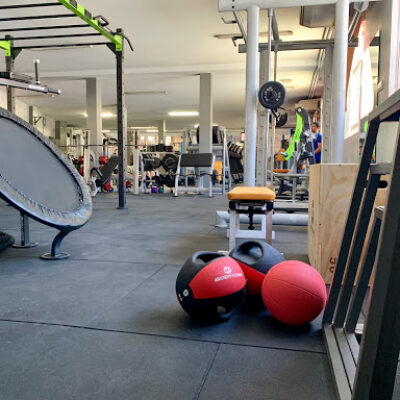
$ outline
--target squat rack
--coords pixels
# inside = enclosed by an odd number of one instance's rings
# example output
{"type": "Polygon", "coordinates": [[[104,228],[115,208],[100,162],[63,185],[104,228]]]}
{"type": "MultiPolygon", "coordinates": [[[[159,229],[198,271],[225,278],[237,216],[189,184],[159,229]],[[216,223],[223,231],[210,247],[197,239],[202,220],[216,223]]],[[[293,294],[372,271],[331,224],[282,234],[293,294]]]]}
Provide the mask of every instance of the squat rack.
{"type": "MultiPolygon", "coordinates": [[[[0,49],[3,49],[5,54],[7,79],[0,79],[0,85],[7,87],[7,109],[15,114],[15,88],[38,92],[60,94],[60,92],[48,88],[40,84],[38,76],[38,68],[36,72],[36,84],[20,81],[13,79],[15,61],[22,50],[52,49],[58,49],[79,47],[106,46],[113,52],[116,58],[117,113],[118,127],[119,187],[118,208],[122,209],[126,208],[126,149],[127,137],[124,74],[125,40],[133,52],[133,47],[129,39],[124,33],[123,29],[118,29],[114,31],[109,28],[109,21],[103,15],[95,15],[75,0],[56,0],[49,2],[25,3],[0,6],[0,11],[6,12],[11,15],[0,19],[0,33],[5,36],[0,38],[0,49]],[[77,19],[80,23],[59,23],[43,24],[36,26],[16,26],[19,22],[28,21],[49,21],[71,19],[77,19]],[[21,32],[33,33],[37,31],[57,31],[57,34],[52,33],[27,36],[12,36],[21,32]],[[21,15],[20,10],[39,10],[45,10],[39,15],[21,15]],[[60,43],[57,40],[71,38],[82,39],[88,39],[84,42],[60,43]],[[64,33],[66,30],[91,28],[91,32],[64,33]],[[63,13],[55,13],[51,10],[62,8],[63,13]],[[12,27],[3,27],[6,22],[13,22],[12,27]],[[12,15],[11,11],[16,11],[17,15],[12,15]],[[23,44],[28,40],[29,44],[23,44]],[[51,42],[42,43],[47,40],[51,42]]],[[[29,218],[21,213],[21,242],[17,247],[31,247],[38,244],[29,241],[29,218]]]]}
{"type": "MultiPolygon", "coordinates": [[[[133,52],[132,44],[122,29],[110,30],[108,19],[101,15],[95,15],[75,0],[56,0],[49,2],[27,3],[0,6],[0,11],[17,11],[17,15],[10,15],[0,19],[0,32],[5,35],[0,40],[0,48],[5,51],[7,72],[13,72],[15,60],[22,50],[80,47],[95,46],[106,46],[114,53],[116,60],[117,104],[118,134],[119,178],[119,198],[118,208],[122,209],[126,208],[126,189],[125,185],[126,171],[126,138],[127,134],[125,102],[124,73],[125,40],[133,52]],[[17,22],[28,21],[49,21],[71,19],[78,19],[80,23],[53,23],[49,25],[16,27],[17,22]],[[19,32],[51,31],[51,30],[59,31],[63,33],[40,34],[33,36],[11,36],[19,32]],[[51,41],[66,38],[88,39],[84,42],[68,43],[59,43],[51,41]],[[45,10],[40,15],[20,15],[19,11],[24,10],[45,10]],[[66,30],[92,28],[92,32],[64,33],[66,30]],[[9,28],[2,28],[1,23],[13,22],[13,26],[9,28]],[[58,13],[52,10],[60,8],[64,11],[58,13]],[[49,40],[52,42],[43,44],[44,40],[49,40]],[[99,41],[99,37],[106,40],[99,41]],[[30,44],[24,44],[27,40],[30,44]]],[[[14,88],[7,86],[8,109],[15,113],[15,103],[14,88]]],[[[32,90],[20,84],[19,88],[32,90]]]]}

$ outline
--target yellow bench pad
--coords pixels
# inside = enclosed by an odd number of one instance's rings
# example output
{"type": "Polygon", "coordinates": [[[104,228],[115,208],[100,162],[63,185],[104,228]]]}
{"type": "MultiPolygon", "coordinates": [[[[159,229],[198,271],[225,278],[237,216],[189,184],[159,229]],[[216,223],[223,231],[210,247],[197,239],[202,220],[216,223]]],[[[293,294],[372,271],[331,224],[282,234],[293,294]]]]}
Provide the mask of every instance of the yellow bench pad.
{"type": "Polygon", "coordinates": [[[237,187],[229,192],[228,197],[229,200],[256,200],[271,201],[275,201],[276,195],[274,191],[267,187],[237,187]]]}

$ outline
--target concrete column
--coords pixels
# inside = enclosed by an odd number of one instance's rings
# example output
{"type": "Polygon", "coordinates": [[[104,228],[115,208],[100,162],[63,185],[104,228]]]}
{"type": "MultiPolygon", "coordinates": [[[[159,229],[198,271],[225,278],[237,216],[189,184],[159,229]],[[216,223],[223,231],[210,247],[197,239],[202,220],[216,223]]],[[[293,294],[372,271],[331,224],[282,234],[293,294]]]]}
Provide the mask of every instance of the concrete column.
{"type": "Polygon", "coordinates": [[[335,43],[333,57],[333,68],[332,103],[332,120],[331,143],[331,159],[333,163],[342,163],[344,158],[345,117],[346,93],[347,63],[348,41],[349,11],[349,0],[338,0],[336,4],[335,21],[335,43]]]}
{"type": "Polygon", "coordinates": [[[63,152],[65,149],[63,146],[67,146],[67,135],[66,131],[67,127],[67,123],[62,121],[55,121],[55,144],[58,146],[62,146],[62,148],[63,152]]]}
{"type": "Polygon", "coordinates": [[[158,144],[165,144],[166,125],[166,121],[164,120],[160,121],[159,120],[157,126],[158,128],[158,144]]]}
{"type": "Polygon", "coordinates": [[[212,138],[213,116],[213,105],[212,82],[212,74],[208,73],[203,73],[205,74],[200,74],[200,103],[199,108],[200,112],[200,116],[199,123],[200,121],[199,143],[200,153],[208,153],[212,152],[212,138]]]}
{"type": "Polygon", "coordinates": [[[87,116],[87,128],[89,131],[88,144],[91,146],[97,146],[95,147],[91,147],[91,149],[96,155],[96,160],[102,152],[103,137],[102,130],[102,98],[101,83],[98,78],[86,78],[86,92],[87,116]]]}
{"type": "Polygon", "coordinates": [[[258,63],[259,43],[259,19],[260,9],[256,6],[250,6],[247,12],[247,21],[248,31],[247,36],[246,81],[246,133],[245,138],[246,152],[244,182],[244,186],[255,186],[256,155],[257,135],[257,103],[259,84],[259,67],[258,63]]]}

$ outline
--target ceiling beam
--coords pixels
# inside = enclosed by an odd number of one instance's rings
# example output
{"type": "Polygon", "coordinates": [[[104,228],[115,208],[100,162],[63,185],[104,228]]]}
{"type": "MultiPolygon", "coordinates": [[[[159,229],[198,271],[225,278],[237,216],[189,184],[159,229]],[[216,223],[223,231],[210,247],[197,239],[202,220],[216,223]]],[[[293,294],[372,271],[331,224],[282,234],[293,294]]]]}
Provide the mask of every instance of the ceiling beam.
{"type": "MultiPolygon", "coordinates": [[[[334,45],[334,39],[329,39],[327,40],[316,40],[294,41],[272,41],[272,51],[282,51],[303,50],[324,49],[328,47],[334,45]]],[[[358,39],[354,39],[348,43],[348,48],[354,48],[358,46],[358,39]]],[[[239,45],[239,53],[246,53],[247,49],[246,43],[239,45]]],[[[268,43],[261,43],[259,46],[259,51],[268,50],[268,43]]],[[[374,38],[370,45],[371,46],[379,46],[379,38],[374,38]]]]}
{"type": "MultiPolygon", "coordinates": [[[[335,4],[337,0],[219,0],[219,11],[222,12],[243,11],[254,5],[259,7],[260,9],[279,8],[300,7],[305,6],[309,6],[331,4],[335,4]]],[[[357,2],[360,0],[350,0],[350,2],[357,2]]],[[[380,0],[371,0],[374,1],[382,1],[380,0]]],[[[360,2],[367,1],[368,0],[364,0],[360,2]]]]}

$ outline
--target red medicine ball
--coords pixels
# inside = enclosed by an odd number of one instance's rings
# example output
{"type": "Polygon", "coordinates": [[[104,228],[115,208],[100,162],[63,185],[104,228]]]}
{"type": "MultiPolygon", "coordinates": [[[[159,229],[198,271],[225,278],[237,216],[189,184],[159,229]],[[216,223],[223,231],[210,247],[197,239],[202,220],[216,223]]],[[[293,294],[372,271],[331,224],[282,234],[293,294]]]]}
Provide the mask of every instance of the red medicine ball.
{"type": "Polygon", "coordinates": [[[320,274],[312,267],[302,262],[296,261],[284,261],[271,269],[265,277],[262,287],[262,295],[265,305],[270,313],[277,319],[285,324],[294,325],[300,325],[308,323],[314,320],[321,312],[325,306],[327,298],[327,293],[324,281],[320,274]]]}
{"type": "Polygon", "coordinates": [[[243,271],[235,260],[220,253],[204,252],[196,253],[186,261],[178,275],[176,283],[176,292],[178,300],[183,309],[193,317],[200,320],[219,322],[225,321],[229,319],[243,299],[246,283],[243,271]]]}
{"type": "Polygon", "coordinates": [[[261,288],[266,274],[272,267],[285,260],[282,254],[272,246],[262,241],[246,241],[237,246],[229,255],[238,262],[244,273],[247,281],[246,290],[246,295],[261,297],[261,288]]]}

